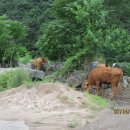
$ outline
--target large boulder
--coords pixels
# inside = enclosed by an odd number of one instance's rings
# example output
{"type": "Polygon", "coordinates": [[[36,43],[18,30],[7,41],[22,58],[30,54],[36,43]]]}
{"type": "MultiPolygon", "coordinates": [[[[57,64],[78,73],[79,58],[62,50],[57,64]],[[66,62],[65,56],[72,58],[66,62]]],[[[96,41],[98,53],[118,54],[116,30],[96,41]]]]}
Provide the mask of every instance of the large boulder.
{"type": "Polygon", "coordinates": [[[32,64],[30,63],[24,64],[19,62],[18,64],[19,68],[25,69],[29,72],[31,79],[35,80],[39,80],[40,78],[40,80],[43,79],[44,75],[45,77],[45,73],[43,71],[32,69],[32,64]]]}
{"type": "Polygon", "coordinates": [[[44,78],[45,74],[43,71],[35,70],[35,69],[23,68],[25,69],[29,72],[30,76],[33,80],[37,80],[42,79],[44,78]]]}
{"type": "Polygon", "coordinates": [[[59,70],[64,66],[64,62],[57,62],[48,66],[47,71],[55,71],[59,70]]]}
{"type": "Polygon", "coordinates": [[[130,85],[130,78],[129,76],[127,80],[128,82],[130,85]]]}
{"type": "Polygon", "coordinates": [[[128,76],[123,76],[123,80],[124,78],[127,82],[128,80],[128,76]]]}
{"type": "Polygon", "coordinates": [[[26,64],[25,64],[18,62],[18,67],[22,68],[26,68],[27,67],[26,64]]]}
{"type": "Polygon", "coordinates": [[[2,74],[8,71],[15,70],[15,68],[0,68],[0,74],[2,74]]]}
{"type": "Polygon", "coordinates": [[[128,76],[123,76],[123,78],[121,82],[121,86],[124,88],[125,88],[129,87],[128,76]]]}
{"type": "Polygon", "coordinates": [[[19,62],[18,63],[18,67],[23,68],[27,68],[31,69],[32,67],[31,68],[31,63],[24,64],[19,62]]]}
{"type": "Polygon", "coordinates": [[[77,87],[81,87],[82,84],[86,78],[86,73],[84,72],[76,72],[72,73],[66,81],[67,84],[68,82],[69,86],[77,88],[77,87]]]}
{"type": "Polygon", "coordinates": [[[32,64],[31,63],[27,63],[26,66],[27,68],[32,69],[31,66],[32,68],[32,64]]]}
{"type": "Polygon", "coordinates": [[[69,77],[66,82],[70,85],[68,86],[75,87],[79,87],[82,83],[82,79],[78,76],[71,76],[73,77],[69,77]]]}

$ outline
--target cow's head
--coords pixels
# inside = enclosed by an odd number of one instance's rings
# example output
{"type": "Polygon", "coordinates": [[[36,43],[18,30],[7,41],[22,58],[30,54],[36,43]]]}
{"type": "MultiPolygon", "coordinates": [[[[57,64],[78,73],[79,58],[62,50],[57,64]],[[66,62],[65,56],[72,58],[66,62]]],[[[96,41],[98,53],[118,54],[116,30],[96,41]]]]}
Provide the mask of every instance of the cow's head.
{"type": "Polygon", "coordinates": [[[90,83],[89,83],[87,79],[84,83],[83,88],[85,91],[90,91],[91,87],[92,88],[90,83]]]}

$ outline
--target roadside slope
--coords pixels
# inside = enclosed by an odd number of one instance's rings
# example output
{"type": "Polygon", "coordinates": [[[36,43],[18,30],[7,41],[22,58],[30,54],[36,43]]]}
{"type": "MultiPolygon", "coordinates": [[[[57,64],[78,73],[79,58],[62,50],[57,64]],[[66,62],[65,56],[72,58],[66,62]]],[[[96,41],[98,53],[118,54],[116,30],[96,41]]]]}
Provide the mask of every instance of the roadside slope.
{"type": "MultiPolygon", "coordinates": [[[[14,120],[25,121],[28,126],[30,126],[30,129],[41,130],[39,129],[54,130],[60,130],[62,129],[67,130],[73,128],[78,128],[83,126],[89,121],[93,120],[94,112],[89,105],[89,102],[82,92],[77,91],[69,87],[62,84],[56,83],[40,83],[42,84],[37,84],[33,87],[29,88],[27,88],[24,86],[5,91],[0,93],[0,120],[14,120]]],[[[98,108],[98,106],[95,107],[98,108]]]]}

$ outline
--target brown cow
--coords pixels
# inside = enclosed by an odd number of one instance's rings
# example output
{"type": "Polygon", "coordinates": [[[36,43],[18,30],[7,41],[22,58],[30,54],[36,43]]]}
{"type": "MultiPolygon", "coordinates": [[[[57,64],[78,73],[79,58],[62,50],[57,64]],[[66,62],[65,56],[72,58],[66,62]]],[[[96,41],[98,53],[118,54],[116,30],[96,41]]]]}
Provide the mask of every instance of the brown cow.
{"type": "Polygon", "coordinates": [[[45,71],[45,69],[44,65],[48,63],[48,59],[46,58],[42,58],[41,57],[34,59],[33,62],[34,69],[41,70],[45,71]]]}
{"type": "Polygon", "coordinates": [[[96,90],[98,95],[99,95],[99,91],[100,93],[102,83],[109,84],[113,85],[112,86],[112,93],[111,98],[113,98],[113,96],[117,95],[118,90],[118,86],[119,82],[121,79],[123,75],[123,74],[122,70],[118,68],[106,67],[97,67],[93,69],[93,71],[92,69],[88,75],[88,79],[86,80],[84,85],[83,87],[84,89],[89,91],[92,87],[94,85],[96,85],[96,90]]]}

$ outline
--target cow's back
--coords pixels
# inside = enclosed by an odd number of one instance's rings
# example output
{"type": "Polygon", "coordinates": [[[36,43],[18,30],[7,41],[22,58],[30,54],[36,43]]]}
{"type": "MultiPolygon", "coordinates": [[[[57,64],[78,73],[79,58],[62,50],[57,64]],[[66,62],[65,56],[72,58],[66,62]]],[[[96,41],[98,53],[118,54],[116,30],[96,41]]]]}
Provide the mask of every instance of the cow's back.
{"type": "Polygon", "coordinates": [[[96,84],[94,83],[98,80],[100,80],[102,74],[104,69],[100,67],[96,67],[98,68],[94,68],[93,71],[92,69],[88,75],[88,79],[91,84],[96,84]]]}
{"type": "Polygon", "coordinates": [[[35,66],[35,69],[40,70],[40,69],[42,65],[42,58],[39,57],[39,58],[34,59],[33,62],[35,66]]]}
{"type": "Polygon", "coordinates": [[[122,70],[118,68],[106,67],[98,67],[90,71],[90,73],[88,75],[88,79],[90,83],[95,84],[97,80],[98,81],[99,81],[103,83],[110,83],[116,81],[114,82],[119,82],[123,74],[122,70]]]}

